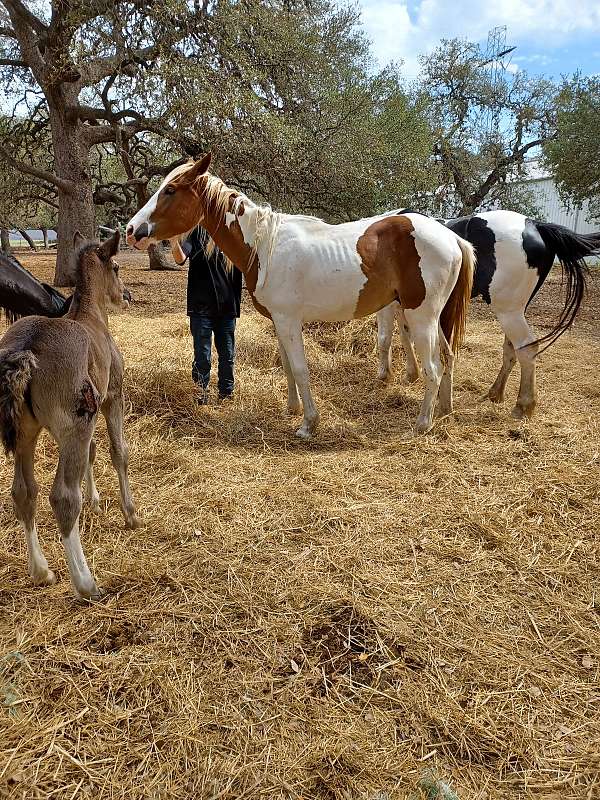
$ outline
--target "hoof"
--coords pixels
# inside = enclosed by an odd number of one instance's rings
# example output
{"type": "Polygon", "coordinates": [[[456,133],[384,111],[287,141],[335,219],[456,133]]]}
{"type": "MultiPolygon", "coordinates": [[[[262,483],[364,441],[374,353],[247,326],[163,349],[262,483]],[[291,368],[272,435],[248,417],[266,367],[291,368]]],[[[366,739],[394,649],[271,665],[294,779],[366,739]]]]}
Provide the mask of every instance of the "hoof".
{"type": "Polygon", "coordinates": [[[53,585],[58,581],[54,572],[48,569],[46,572],[35,575],[32,575],[32,579],[35,586],[46,586],[53,585]]]}
{"type": "Polygon", "coordinates": [[[288,414],[292,416],[296,416],[300,414],[301,412],[301,404],[299,403],[297,404],[288,404],[287,406],[287,410],[288,414]]]}
{"type": "Polygon", "coordinates": [[[414,431],[416,435],[422,435],[428,433],[432,429],[433,425],[429,420],[417,420],[414,431]]]}
{"type": "Polygon", "coordinates": [[[389,384],[392,380],[393,374],[389,371],[379,371],[377,375],[377,380],[385,385],[389,384]]]}
{"type": "Polygon", "coordinates": [[[91,587],[86,587],[84,591],[79,591],[75,589],[75,598],[78,603],[85,604],[100,601],[106,594],[105,590],[98,586],[94,583],[91,587]]]}
{"type": "Polygon", "coordinates": [[[142,522],[139,517],[135,514],[132,515],[125,518],[125,527],[129,529],[136,529],[142,527],[142,522]]]}
{"type": "Polygon", "coordinates": [[[98,514],[101,512],[101,508],[99,496],[96,498],[92,499],[89,503],[90,509],[94,514],[98,514]]]}
{"type": "Polygon", "coordinates": [[[420,377],[420,373],[405,373],[402,380],[402,385],[410,385],[418,381],[420,377]]]}
{"type": "Polygon", "coordinates": [[[312,432],[303,426],[296,431],[296,436],[301,439],[306,440],[310,440],[312,437],[312,432]]]}
{"type": "Polygon", "coordinates": [[[521,420],[527,418],[531,418],[533,414],[534,410],[534,406],[524,407],[517,404],[511,411],[511,415],[514,419],[521,420]]]}
{"type": "Polygon", "coordinates": [[[504,394],[497,394],[490,391],[485,395],[483,399],[487,399],[494,404],[502,404],[504,401],[504,394]]]}

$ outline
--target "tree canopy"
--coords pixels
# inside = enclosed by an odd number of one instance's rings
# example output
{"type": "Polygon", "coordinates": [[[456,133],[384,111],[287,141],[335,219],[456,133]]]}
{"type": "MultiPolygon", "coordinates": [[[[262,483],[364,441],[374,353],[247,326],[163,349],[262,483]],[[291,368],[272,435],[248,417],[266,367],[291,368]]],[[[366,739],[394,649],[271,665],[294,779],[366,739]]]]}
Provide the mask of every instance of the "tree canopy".
{"type": "Polygon", "coordinates": [[[595,218],[600,219],[600,78],[576,76],[573,80],[564,84],[559,95],[556,136],[547,142],[544,148],[545,158],[555,177],[561,196],[568,202],[580,206],[588,199],[590,203],[590,209],[595,218]]]}

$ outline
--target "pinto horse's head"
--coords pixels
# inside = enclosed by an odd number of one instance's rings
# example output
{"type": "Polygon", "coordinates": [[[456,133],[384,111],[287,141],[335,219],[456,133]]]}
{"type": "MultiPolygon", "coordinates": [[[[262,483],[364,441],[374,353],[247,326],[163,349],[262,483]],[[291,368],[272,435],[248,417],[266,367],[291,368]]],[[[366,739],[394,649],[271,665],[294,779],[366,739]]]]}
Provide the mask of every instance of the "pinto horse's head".
{"type": "Polygon", "coordinates": [[[190,162],[176,168],[165,178],[157,191],[129,222],[126,229],[127,243],[140,250],[145,250],[151,243],[163,240],[173,239],[189,231],[202,221],[204,215],[203,192],[207,179],[207,173],[211,160],[210,152],[195,162],[190,162]]]}

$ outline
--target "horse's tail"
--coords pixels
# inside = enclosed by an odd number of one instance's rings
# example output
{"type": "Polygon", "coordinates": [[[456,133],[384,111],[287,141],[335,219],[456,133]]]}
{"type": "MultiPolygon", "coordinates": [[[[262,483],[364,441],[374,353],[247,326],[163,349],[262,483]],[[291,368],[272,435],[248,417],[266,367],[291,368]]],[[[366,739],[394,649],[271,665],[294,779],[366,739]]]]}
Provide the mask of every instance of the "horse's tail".
{"type": "Polygon", "coordinates": [[[588,234],[578,234],[559,224],[535,222],[536,227],[545,245],[554,258],[558,259],[566,277],[566,294],[563,309],[556,325],[550,332],[536,340],[536,343],[547,342],[546,348],[550,345],[572,326],[586,291],[586,277],[588,273],[588,269],[584,259],[589,256],[600,253],[600,232],[588,234]]]}
{"type": "Polygon", "coordinates": [[[18,436],[19,427],[27,390],[31,380],[32,371],[37,364],[34,354],[29,350],[13,352],[0,350],[0,437],[6,454],[14,453],[18,436]]]}
{"type": "Polygon", "coordinates": [[[442,311],[440,322],[444,334],[454,353],[458,352],[464,338],[465,333],[467,310],[470,302],[476,261],[476,255],[473,246],[467,241],[456,235],[457,242],[461,250],[462,256],[461,265],[457,281],[442,311]]]}

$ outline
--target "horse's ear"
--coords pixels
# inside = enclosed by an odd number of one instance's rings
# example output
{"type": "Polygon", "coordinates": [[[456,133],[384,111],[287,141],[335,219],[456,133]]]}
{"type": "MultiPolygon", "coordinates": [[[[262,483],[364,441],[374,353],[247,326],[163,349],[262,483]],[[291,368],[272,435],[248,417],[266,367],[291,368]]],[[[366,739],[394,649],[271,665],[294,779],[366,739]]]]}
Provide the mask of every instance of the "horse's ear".
{"type": "Polygon", "coordinates": [[[98,248],[97,254],[103,262],[107,262],[118,253],[120,240],[120,231],[118,230],[98,248]]]}
{"type": "Polygon", "coordinates": [[[182,182],[188,185],[192,184],[197,178],[203,175],[208,171],[212,157],[212,153],[209,151],[200,159],[194,163],[190,169],[182,177],[182,182]]]}
{"type": "Polygon", "coordinates": [[[78,247],[85,241],[85,237],[81,234],[79,230],[76,230],[73,237],[73,246],[78,247]]]}

